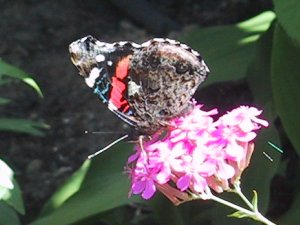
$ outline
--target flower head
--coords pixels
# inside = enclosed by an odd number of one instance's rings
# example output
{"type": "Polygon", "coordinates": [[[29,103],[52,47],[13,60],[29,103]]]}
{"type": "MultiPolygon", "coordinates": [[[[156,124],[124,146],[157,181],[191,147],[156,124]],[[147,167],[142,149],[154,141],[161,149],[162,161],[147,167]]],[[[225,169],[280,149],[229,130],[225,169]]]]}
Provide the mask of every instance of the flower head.
{"type": "Polygon", "coordinates": [[[131,180],[131,193],[136,194],[140,194],[145,199],[151,198],[158,189],[176,204],[181,201],[186,201],[188,194],[192,193],[205,196],[205,192],[209,187],[217,192],[222,192],[230,188],[230,185],[238,181],[244,169],[248,166],[254,147],[252,142],[256,136],[255,132],[263,126],[268,126],[268,122],[257,117],[263,112],[253,107],[242,106],[235,109],[220,117],[218,120],[214,121],[212,117],[218,113],[216,109],[207,112],[202,110],[200,105],[194,104],[194,109],[187,115],[181,117],[177,117],[169,121],[168,133],[162,140],[150,141],[143,143],[143,146],[135,145],[136,153],[129,158],[128,162],[131,180]]]}

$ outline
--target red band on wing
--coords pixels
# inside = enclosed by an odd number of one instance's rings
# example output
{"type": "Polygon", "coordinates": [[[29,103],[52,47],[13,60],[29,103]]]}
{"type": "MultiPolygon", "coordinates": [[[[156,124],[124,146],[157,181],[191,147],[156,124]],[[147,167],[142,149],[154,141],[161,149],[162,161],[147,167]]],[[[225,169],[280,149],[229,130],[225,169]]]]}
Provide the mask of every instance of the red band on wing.
{"type": "Polygon", "coordinates": [[[116,66],[116,71],[113,77],[112,78],[112,88],[110,94],[110,101],[117,107],[120,112],[126,113],[129,109],[130,107],[128,102],[124,96],[125,96],[127,87],[127,83],[126,79],[128,75],[129,65],[129,61],[130,55],[126,57],[121,59],[116,66]]]}

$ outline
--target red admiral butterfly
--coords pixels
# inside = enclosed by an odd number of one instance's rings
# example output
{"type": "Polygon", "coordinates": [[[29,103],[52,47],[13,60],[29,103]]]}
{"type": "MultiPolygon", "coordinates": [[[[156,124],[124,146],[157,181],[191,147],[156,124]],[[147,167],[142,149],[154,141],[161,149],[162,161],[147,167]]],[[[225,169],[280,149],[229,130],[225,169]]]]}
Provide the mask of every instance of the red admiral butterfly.
{"type": "Polygon", "coordinates": [[[70,44],[69,49],[72,61],[79,71],[80,75],[84,77],[87,85],[94,89],[94,93],[107,105],[110,110],[127,123],[135,128],[140,135],[144,134],[149,135],[168,125],[168,120],[181,115],[190,111],[193,106],[190,101],[197,88],[204,80],[208,74],[209,70],[199,53],[192,49],[186,45],[174,40],[158,38],[155,38],[140,45],[132,42],[123,41],[112,43],[107,43],[99,41],[91,36],[87,36],[70,44]]]}

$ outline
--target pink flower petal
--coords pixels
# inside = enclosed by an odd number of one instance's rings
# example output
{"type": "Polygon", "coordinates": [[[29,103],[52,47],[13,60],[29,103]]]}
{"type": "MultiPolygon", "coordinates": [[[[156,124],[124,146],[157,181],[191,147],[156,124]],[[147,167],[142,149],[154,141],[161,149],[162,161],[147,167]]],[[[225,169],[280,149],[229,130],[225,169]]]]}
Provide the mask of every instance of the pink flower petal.
{"type": "Polygon", "coordinates": [[[148,199],[152,197],[156,191],[156,187],[174,202],[179,202],[180,193],[186,194],[187,189],[193,191],[197,194],[203,194],[205,189],[209,187],[218,192],[221,192],[229,188],[229,183],[239,180],[244,169],[248,166],[254,147],[252,143],[256,136],[256,131],[263,126],[268,126],[268,122],[257,117],[263,112],[253,107],[242,106],[235,109],[222,116],[215,123],[212,116],[217,114],[217,110],[213,110],[206,112],[194,103],[194,108],[189,114],[169,120],[168,134],[162,139],[158,139],[159,133],[154,135],[151,141],[143,143],[143,147],[136,145],[136,152],[129,157],[127,169],[131,179],[132,184],[131,189],[131,193],[141,195],[144,199],[148,199]]]}
{"type": "Polygon", "coordinates": [[[205,179],[201,176],[197,174],[194,174],[193,179],[193,188],[196,192],[201,193],[205,190],[205,188],[207,185],[207,183],[205,179]]]}
{"type": "Polygon", "coordinates": [[[235,173],[235,171],[233,167],[224,162],[221,162],[217,165],[219,165],[219,170],[218,168],[217,174],[216,176],[220,178],[225,180],[229,179],[233,177],[235,173]]]}
{"type": "Polygon", "coordinates": [[[147,200],[148,199],[150,199],[154,194],[156,190],[154,183],[152,180],[148,180],[148,182],[146,182],[146,185],[144,190],[142,194],[142,197],[147,200]]]}
{"type": "Polygon", "coordinates": [[[190,185],[190,181],[191,177],[188,175],[183,175],[185,176],[180,177],[176,183],[177,187],[182,191],[186,190],[189,186],[190,185]]]}
{"type": "Polygon", "coordinates": [[[132,193],[135,194],[140,194],[145,188],[145,181],[138,181],[132,184],[132,193]]]}

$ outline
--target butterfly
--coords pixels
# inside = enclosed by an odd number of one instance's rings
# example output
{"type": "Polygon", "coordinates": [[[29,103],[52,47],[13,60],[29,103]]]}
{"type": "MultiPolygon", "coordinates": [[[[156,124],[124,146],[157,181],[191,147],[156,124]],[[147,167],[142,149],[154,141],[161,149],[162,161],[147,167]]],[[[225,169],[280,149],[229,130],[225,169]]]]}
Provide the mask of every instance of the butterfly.
{"type": "Polygon", "coordinates": [[[169,125],[168,121],[175,117],[188,113],[193,107],[191,99],[198,87],[205,79],[210,72],[204,61],[199,53],[188,46],[175,40],[160,38],[155,38],[141,44],[140,45],[133,42],[123,41],[112,43],[102,42],[91,36],[86,36],[70,44],[69,49],[71,60],[78,70],[80,75],[84,78],[86,83],[93,91],[111,111],[128,124],[134,128],[138,135],[151,135],[169,125]]]}

